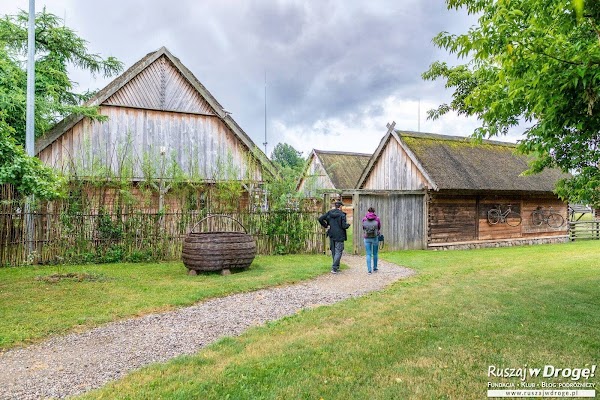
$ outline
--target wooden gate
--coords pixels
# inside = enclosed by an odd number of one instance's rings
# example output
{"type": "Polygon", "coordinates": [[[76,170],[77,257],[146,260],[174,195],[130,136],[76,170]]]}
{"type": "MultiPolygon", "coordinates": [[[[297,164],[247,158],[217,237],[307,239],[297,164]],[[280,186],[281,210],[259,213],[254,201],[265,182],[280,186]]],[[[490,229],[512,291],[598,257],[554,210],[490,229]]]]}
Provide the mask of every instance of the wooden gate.
{"type": "Polygon", "coordinates": [[[571,241],[577,240],[584,239],[600,240],[600,220],[591,220],[589,221],[573,221],[569,222],[569,236],[571,241]]]}
{"type": "Polygon", "coordinates": [[[354,212],[353,228],[353,246],[355,254],[364,254],[364,246],[362,230],[362,219],[366,214],[369,207],[373,207],[380,218],[382,223],[381,233],[385,236],[385,250],[425,249],[427,245],[427,211],[426,196],[424,191],[370,191],[358,190],[352,192],[354,212]]]}

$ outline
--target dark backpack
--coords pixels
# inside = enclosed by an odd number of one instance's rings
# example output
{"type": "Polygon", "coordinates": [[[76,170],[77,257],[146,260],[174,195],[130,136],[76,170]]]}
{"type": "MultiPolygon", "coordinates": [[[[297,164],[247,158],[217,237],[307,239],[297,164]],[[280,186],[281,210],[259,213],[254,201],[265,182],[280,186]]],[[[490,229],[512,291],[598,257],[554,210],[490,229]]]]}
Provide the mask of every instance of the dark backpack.
{"type": "Polygon", "coordinates": [[[378,222],[375,220],[370,220],[366,219],[368,220],[363,221],[363,229],[365,233],[365,237],[368,238],[374,238],[378,236],[377,232],[378,230],[378,222]]]}

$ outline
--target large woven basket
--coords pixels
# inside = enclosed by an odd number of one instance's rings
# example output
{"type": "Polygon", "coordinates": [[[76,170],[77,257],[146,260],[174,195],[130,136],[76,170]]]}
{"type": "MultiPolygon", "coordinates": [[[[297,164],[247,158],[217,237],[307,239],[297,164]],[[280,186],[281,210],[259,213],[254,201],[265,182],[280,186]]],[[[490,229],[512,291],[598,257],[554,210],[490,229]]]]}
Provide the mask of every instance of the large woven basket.
{"type": "Polygon", "coordinates": [[[249,267],[256,255],[256,244],[254,238],[248,234],[245,228],[240,222],[229,216],[225,215],[210,215],[197,223],[186,237],[183,243],[182,259],[184,264],[190,272],[197,271],[221,271],[235,269],[243,269],[249,267]],[[199,225],[202,230],[202,225],[213,218],[227,218],[235,222],[243,231],[207,231],[195,232],[199,225]]]}

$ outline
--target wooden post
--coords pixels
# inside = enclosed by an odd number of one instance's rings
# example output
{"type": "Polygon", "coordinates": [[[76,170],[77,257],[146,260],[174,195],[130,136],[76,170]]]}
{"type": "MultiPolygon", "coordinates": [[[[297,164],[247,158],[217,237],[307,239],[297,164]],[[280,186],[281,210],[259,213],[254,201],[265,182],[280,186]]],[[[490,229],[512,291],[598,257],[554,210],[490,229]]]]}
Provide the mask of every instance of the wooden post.
{"type": "MultiPolygon", "coordinates": [[[[323,196],[323,201],[322,212],[323,214],[330,210],[330,206],[331,208],[330,201],[330,194],[326,193],[323,196]]],[[[327,236],[324,234],[322,235],[323,247],[323,254],[327,254],[328,244],[327,236]]]]}
{"type": "Polygon", "coordinates": [[[423,232],[422,245],[422,249],[427,249],[429,240],[429,202],[428,198],[430,194],[426,191],[423,197],[423,227],[424,225],[423,232]]]}
{"type": "Polygon", "coordinates": [[[352,233],[353,231],[353,252],[355,255],[358,254],[358,250],[360,235],[360,222],[362,219],[359,213],[360,209],[359,210],[360,197],[359,193],[356,192],[352,194],[353,216],[352,233]]]}
{"type": "Polygon", "coordinates": [[[475,217],[475,240],[479,240],[480,233],[479,232],[479,228],[480,202],[481,196],[477,194],[476,198],[475,217]]]}

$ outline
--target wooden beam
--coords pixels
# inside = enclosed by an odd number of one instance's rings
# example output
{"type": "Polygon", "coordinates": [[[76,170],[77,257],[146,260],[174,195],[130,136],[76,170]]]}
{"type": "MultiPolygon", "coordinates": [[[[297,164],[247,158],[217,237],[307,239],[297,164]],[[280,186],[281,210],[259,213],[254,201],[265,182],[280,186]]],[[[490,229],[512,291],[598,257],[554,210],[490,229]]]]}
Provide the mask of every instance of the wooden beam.
{"type": "Polygon", "coordinates": [[[357,192],[352,194],[353,216],[353,222],[352,226],[353,234],[353,252],[355,255],[358,254],[358,249],[360,236],[360,222],[362,219],[358,213],[359,209],[360,193],[357,192]]]}
{"type": "Polygon", "coordinates": [[[353,190],[346,190],[342,191],[341,195],[348,195],[348,196],[356,194],[367,195],[422,195],[427,193],[426,189],[420,190],[387,190],[355,189],[353,190]]]}

